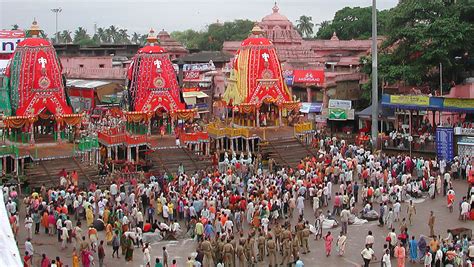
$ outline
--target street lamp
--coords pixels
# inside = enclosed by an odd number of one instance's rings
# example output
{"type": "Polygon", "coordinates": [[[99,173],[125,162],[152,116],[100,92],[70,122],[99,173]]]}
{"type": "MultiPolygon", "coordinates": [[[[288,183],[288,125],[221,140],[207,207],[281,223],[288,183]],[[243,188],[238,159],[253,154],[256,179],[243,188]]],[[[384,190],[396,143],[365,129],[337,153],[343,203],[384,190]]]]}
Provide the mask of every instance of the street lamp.
{"type": "Polygon", "coordinates": [[[62,8],[60,7],[58,8],[51,9],[52,12],[55,13],[55,22],[56,38],[56,43],[59,43],[59,39],[58,24],[58,17],[59,13],[63,12],[62,11],[62,8]]]}

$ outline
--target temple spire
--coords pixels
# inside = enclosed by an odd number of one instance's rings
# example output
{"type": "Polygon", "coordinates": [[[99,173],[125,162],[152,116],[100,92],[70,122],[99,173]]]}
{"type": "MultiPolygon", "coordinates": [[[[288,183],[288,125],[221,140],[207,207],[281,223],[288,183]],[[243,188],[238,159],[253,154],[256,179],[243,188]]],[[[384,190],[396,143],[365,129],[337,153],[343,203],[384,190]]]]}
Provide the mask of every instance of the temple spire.
{"type": "Polygon", "coordinates": [[[279,8],[276,1],[274,3],[274,7],[272,8],[273,12],[274,13],[278,13],[279,12],[279,8]]]}
{"type": "Polygon", "coordinates": [[[30,36],[35,38],[38,37],[41,30],[37,22],[35,17],[34,19],[31,26],[30,25],[29,34],[32,35],[30,36]]]}
{"type": "Polygon", "coordinates": [[[264,33],[264,31],[259,27],[258,23],[255,23],[255,24],[251,31],[252,35],[254,35],[256,37],[262,37],[264,33]]]}
{"type": "Polygon", "coordinates": [[[153,46],[158,42],[157,35],[156,36],[155,32],[153,28],[151,28],[148,35],[146,39],[147,43],[151,46],[153,46]]]}

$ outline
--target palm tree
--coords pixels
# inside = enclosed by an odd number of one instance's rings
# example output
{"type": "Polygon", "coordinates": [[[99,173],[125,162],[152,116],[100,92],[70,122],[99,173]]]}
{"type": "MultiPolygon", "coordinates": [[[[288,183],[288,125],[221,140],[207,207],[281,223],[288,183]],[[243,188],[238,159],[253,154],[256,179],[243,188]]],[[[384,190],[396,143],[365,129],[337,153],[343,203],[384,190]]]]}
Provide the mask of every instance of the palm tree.
{"type": "Polygon", "coordinates": [[[142,34],[139,39],[138,42],[138,44],[143,45],[146,43],[146,39],[148,38],[148,34],[142,34]]]}
{"type": "Polygon", "coordinates": [[[313,24],[312,22],[312,18],[313,17],[309,16],[302,15],[297,21],[297,25],[296,27],[298,31],[302,34],[304,34],[308,39],[313,33],[314,22],[313,24]]]}
{"type": "Polygon", "coordinates": [[[100,26],[97,30],[96,35],[95,33],[96,42],[101,43],[110,43],[110,36],[107,34],[105,29],[101,27],[100,26]]]}
{"type": "Polygon", "coordinates": [[[72,38],[72,32],[67,30],[63,30],[61,34],[60,32],[60,42],[65,43],[72,43],[73,39],[72,38]]]}
{"type": "Polygon", "coordinates": [[[78,27],[74,34],[74,43],[78,43],[84,40],[90,40],[90,37],[86,30],[82,27],[78,27]]]}
{"type": "Polygon", "coordinates": [[[127,29],[119,29],[118,31],[119,43],[124,44],[126,44],[130,43],[129,36],[127,32],[127,29]]]}
{"type": "Polygon", "coordinates": [[[138,33],[134,32],[132,35],[131,41],[133,42],[131,43],[137,44],[139,43],[140,35],[138,33]]]}
{"type": "Polygon", "coordinates": [[[111,25],[107,30],[106,28],[106,32],[108,36],[109,37],[111,42],[115,43],[119,40],[118,29],[113,25],[111,25]]]}

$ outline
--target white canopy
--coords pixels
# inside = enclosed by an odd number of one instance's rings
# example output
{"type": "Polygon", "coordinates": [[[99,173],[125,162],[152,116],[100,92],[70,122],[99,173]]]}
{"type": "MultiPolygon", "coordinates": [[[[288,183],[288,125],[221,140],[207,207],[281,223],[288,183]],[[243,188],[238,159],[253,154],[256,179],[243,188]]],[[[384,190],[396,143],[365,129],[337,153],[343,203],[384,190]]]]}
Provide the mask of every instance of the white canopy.
{"type": "MultiPolygon", "coordinates": [[[[4,201],[3,194],[0,198],[0,251],[2,252],[2,256],[0,258],[0,266],[17,267],[21,267],[23,266],[18,247],[15,240],[9,221],[8,215],[4,201]]],[[[3,187],[0,187],[2,194],[3,192],[3,187]]]]}

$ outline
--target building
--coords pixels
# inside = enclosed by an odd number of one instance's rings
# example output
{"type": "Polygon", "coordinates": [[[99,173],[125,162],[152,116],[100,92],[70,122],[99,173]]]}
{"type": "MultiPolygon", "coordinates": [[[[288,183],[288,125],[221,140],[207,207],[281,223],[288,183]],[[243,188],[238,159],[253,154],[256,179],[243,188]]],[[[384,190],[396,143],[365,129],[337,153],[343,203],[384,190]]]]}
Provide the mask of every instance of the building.
{"type": "Polygon", "coordinates": [[[70,79],[94,79],[118,81],[124,82],[127,68],[130,63],[130,60],[140,47],[140,45],[134,44],[119,45],[111,44],[102,45],[90,47],[82,47],[76,44],[55,44],[56,51],[63,67],[63,71],[66,77],[70,79]]]}
{"type": "Polygon", "coordinates": [[[123,86],[115,82],[95,80],[86,80],[68,79],[66,83],[66,89],[74,112],[79,113],[84,111],[89,112],[93,110],[97,106],[102,104],[111,105],[118,105],[123,97],[122,90],[123,92],[123,86]]]}
{"type": "MultiPolygon", "coordinates": [[[[103,44],[95,46],[82,47],[76,44],[54,44],[55,48],[60,59],[65,74],[67,78],[76,79],[94,79],[118,81],[125,81],[127,69],[131,62],[131,59],[142,46],[138,44],[103,44]]],[[[161,47],[165,49],[172,60],[181,57],[189,53],[182,44],[172,38],[166,31],[162,30],[157,36],[161,47]]]]}
{"type": "MultiPolygon", "coordinates": [[[[264,17],[258,24],[263,30],[267,38],[272,41],[275,47],[287,80],[287,84],[292,87],[292,93],[303,102],[323,102],[326,108],[329,98],[358,101],[360,95],[360,85],[367,77],[359,73],[360,61],[361,57],[370,54],[371,40],[339,40],[336,32],[330,40],[307,40],[303,39],[290,20],[279,12],[279,7],[275,4],[272,9],[272,13],[264,17]],[[307,77],[314,77],[309,83],[307,77]]],[[[241,41],[226,41],[223,46],[223,52],[235,54],[239,48],[241,41]]]]}
{"type": "Polygon", "coordinates": [[[160,46],[166,50],[169,55],[171,60],[181,57],[189,53],[187,49],[179,42],[172,38],[171,37],[168,32],[163,29],[163,30],[159,32],[157,36],[159,43],[160,46]]]}

